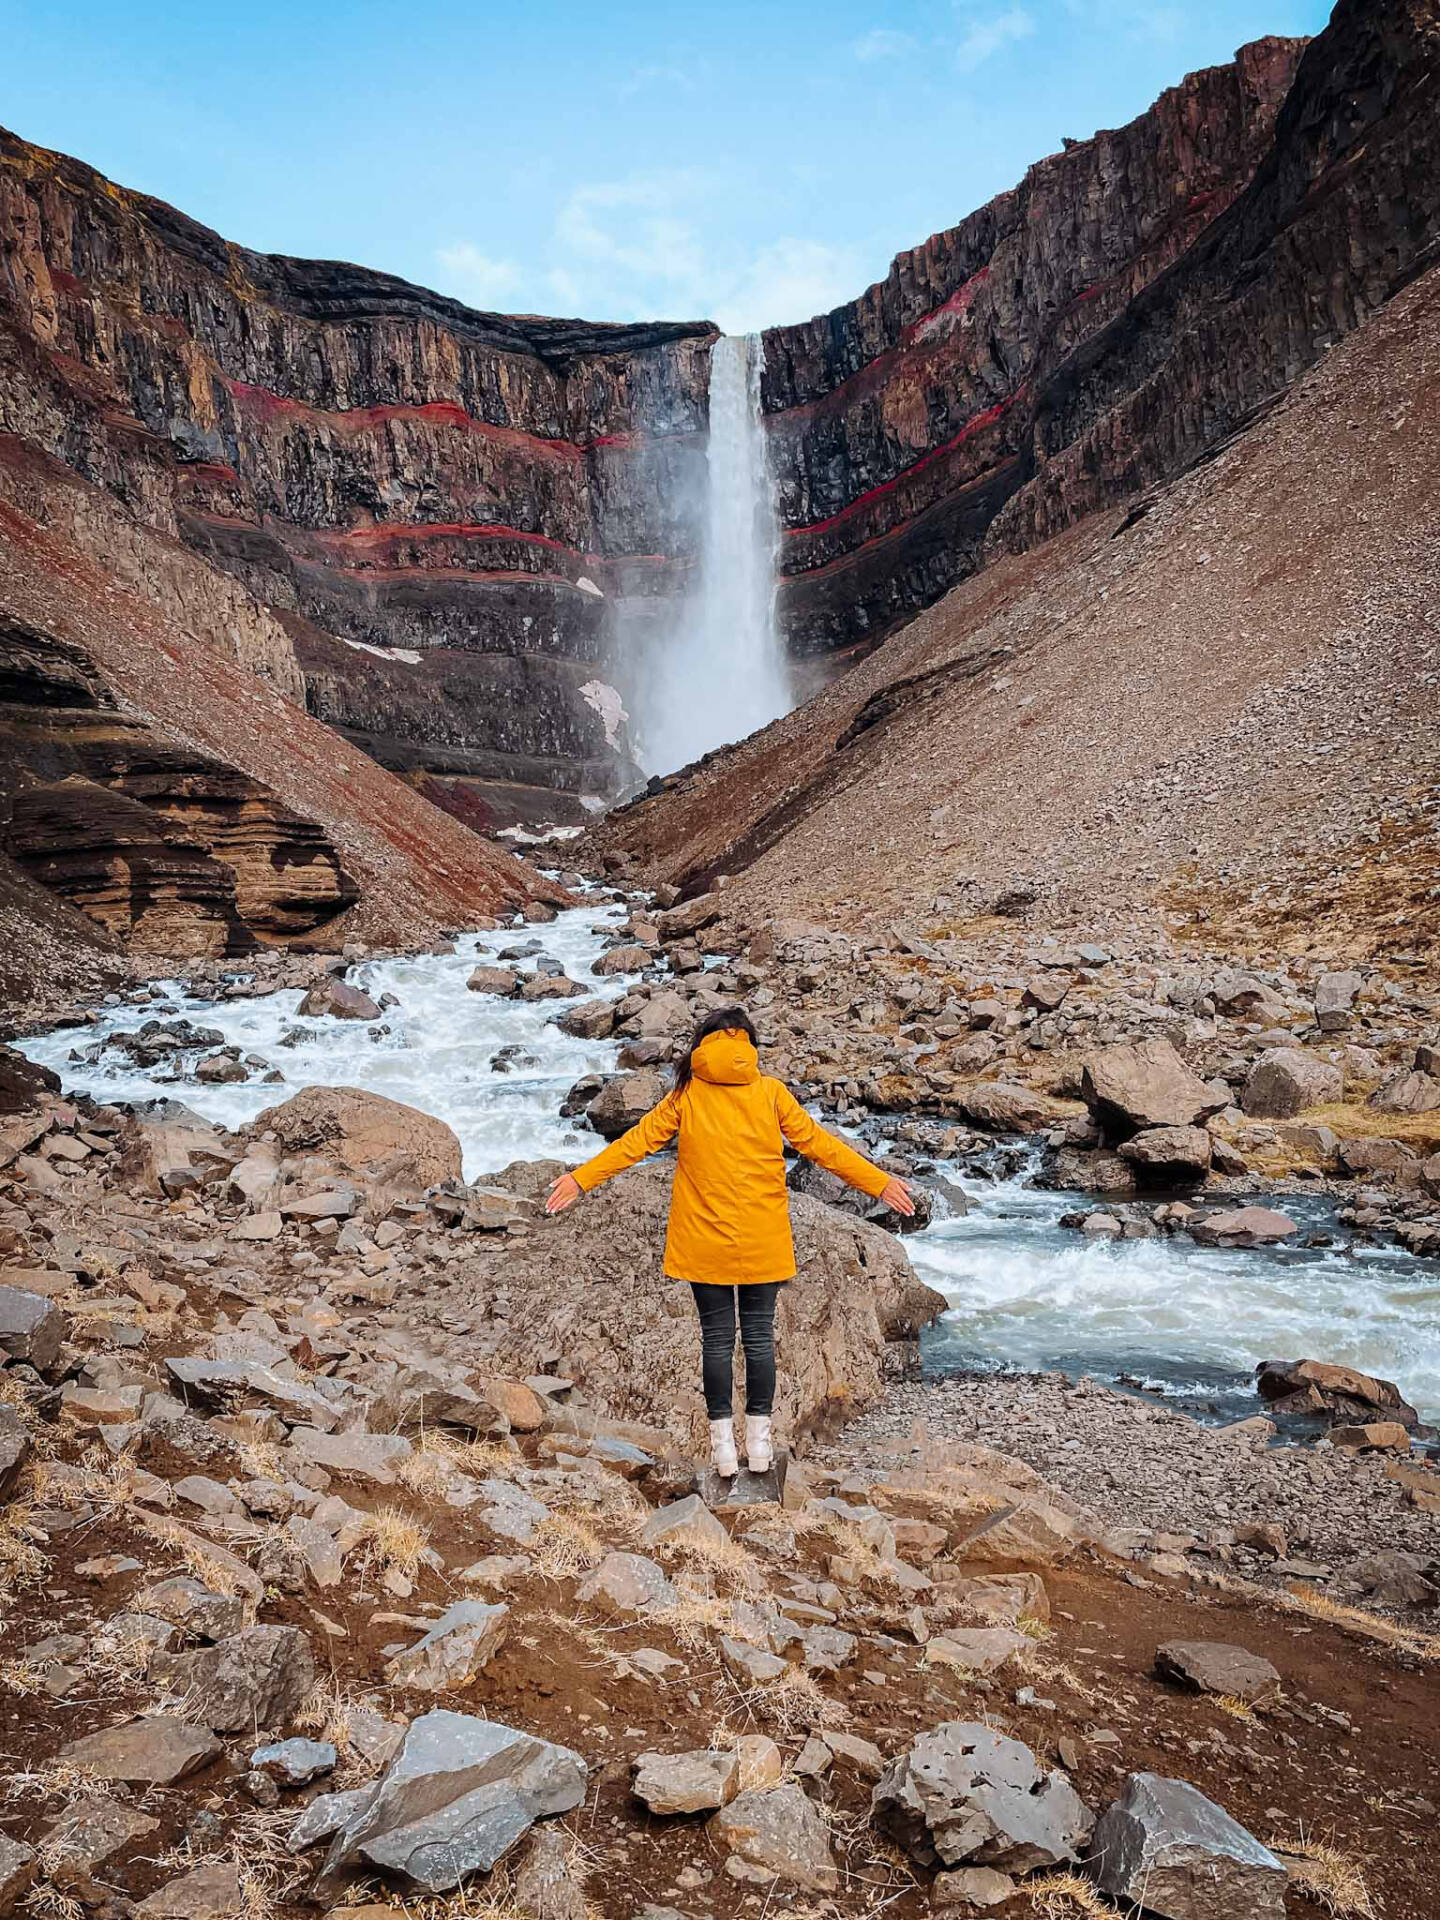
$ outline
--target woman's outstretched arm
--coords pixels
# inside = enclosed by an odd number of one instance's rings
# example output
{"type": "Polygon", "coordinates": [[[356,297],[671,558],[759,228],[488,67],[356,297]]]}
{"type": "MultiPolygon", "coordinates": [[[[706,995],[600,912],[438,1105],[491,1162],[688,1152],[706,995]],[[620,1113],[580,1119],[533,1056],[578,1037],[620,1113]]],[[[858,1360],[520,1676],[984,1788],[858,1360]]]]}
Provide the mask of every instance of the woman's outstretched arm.
{"type": "Polygon", "coordinates": [[[627,1132],[571,1173],[559,1176],[546,1202],[546,1213],[556,1213],[563,1210],[586,1192],[666,1146],[675,1135],[679,1125],[678,1095],[672,1091],[627,1132]]]}
{"type": "Polygon", "coordinates": [[[888,1175],[836,1136],[818,1124],[781,1083],[777,1083],[777,1117],[784,1136],[799,1152],[860,1190],[906,1216],[914,1213],[914,1203],[904,1183],[888,1175]]]}

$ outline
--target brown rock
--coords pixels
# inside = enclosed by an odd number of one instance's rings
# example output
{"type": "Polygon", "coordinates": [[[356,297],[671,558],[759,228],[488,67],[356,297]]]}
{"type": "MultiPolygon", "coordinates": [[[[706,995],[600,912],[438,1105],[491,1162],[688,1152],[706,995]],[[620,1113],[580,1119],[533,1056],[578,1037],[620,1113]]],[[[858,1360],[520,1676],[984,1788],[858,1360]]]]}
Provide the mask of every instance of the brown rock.
{"type": "Polygon", "coordinates": [[[382,1010],[376,1002],[362,990],[336,977],[328,977],[307,992],[297,1008],[297,1013],[303,1016],[324,1016],[367,1021],[380,1019],[382,1010]]]}
{"type": "Polygon", "coordinates": [[[1193,1128],[1221,1109],[1227,1100],[1193,1075],[1167,1040],[1155,1039],[1109,1048],[1087,1057],[1082,1068],[1081,1095],[1108,1136],[1121,1139],[1148,1127],[1193,1128]]]}
{"type": "Polygon", "coordinates": [[[744,1792],[710,1820],[709,1831],[720,1845],[753,1869],[815,1892],[832,1892],[839,1885],[839,1874],[831,1852],[827,1826],[800,1786],[792,1784],[744,1792]]]}
{"type": "Polygon", "coordinates": [[[223,1746],[206,1727],[194,1726],[169,1715],[147,1715],[73,1740],[60,1750],[57,1758],[102,1780],[139,1785],[173,1786],[220,1756],[223,1746]]]}
{"type": "Polygon", "coordinates": [[[1232,1644],[1207,1641],[1171,1641],[1159,1647],[1154,1658],[1159,1676],[1204,1693],[1229,1697],[1252,1703],[1278,1695],[1281,1684],[1280,1672],[1268,1661],[1232,1644]]]}
{"type": "Polygon", "coordinates": [[[1252,1118],[1288,1119],[1310,1108],[1340,1101],[1343,1093],[1343,1078],[1340,1068],[1314,1055],[1294,1047],[1275,1047],[1261,1054],[1247,1077],[1240,1101],[1243,1111],[1252,1118]]]}
{"type": "Polygon", "coordinates": [[[363,1090],[343,1087],[309,1087],[278,1106],[261,1111],[252,1125],[256,1133],[275,1131],[287,1155],[315,1154],[343,1172],[383,1179],[389,1185],[421,1190],[461,1176],[462,1159],[459,1141],[446,1124],[419,1110],[363,1090]]]}

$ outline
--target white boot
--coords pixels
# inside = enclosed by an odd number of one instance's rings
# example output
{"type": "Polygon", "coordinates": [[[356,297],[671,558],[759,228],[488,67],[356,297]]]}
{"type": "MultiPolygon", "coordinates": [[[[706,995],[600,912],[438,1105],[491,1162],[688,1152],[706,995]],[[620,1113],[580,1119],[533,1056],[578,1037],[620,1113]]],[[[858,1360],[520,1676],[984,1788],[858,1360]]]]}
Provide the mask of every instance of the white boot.
{"type": "Polygon", "coordinates": [[[710,1421],[711,1451],[711,1464],[718,1476],[728,1479],[737,1476],[738,1466],[733,1419],[710,1421]]]}
{"type": "Polygon", "coordinates": [[[761,1473],[769,1470],[773,1460],[770,1416],[746,1415],[746,1451],[749,1470],[753,1473],[761,1473]]]}

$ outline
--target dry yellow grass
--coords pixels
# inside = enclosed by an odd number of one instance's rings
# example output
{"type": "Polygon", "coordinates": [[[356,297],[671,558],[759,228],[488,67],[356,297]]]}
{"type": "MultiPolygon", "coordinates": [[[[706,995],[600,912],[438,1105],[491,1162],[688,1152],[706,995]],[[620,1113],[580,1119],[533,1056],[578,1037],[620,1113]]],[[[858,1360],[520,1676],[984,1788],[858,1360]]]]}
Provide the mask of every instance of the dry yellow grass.
{"type": "Polygon", "coordinates": [[[792,1667],[784,1676],[744,1692],[743,1699],[759,1719],[788,1740],[815,1727],[839,1728],[846,1724],[850,1716],[843,1704],[826,1695],[812,1675],[797,1667],[792,1667]]]}
{"type": "Polygon", "coordinates": [[[612,1549],[607,1541],[586,1521],[572,1511],[553,1511],[538,1525],[530,1549],[535,1570],[545,1578],[556,1579],[571,1577],[594,1570],[612,1549]]]}
{"type": "Polygon", "coordinates": [[[696,1571],[716,1593],[741,1595],[758,1593],[765,1585],[764,1575],[754,1556],[727,1533],[718,1536],[705,1534],[686,1535],[661,1542],[658,1547],[659,1557],[669,1565],[696,1571]]]}
{"type": "Polygon", "coordinates": [[[1232,1695],[1219,1695],[1214,1697],[1213,1703],[1219,1710],[1243,1724],[1258,1725],[1258,1716],[1253,1707],[1241,1697],[1232,1695]]]}
{"type": "Polygon", "coordinates": [[[9,1598],[39,1581],[49,1568],[50,1562],[32,1534],[38,1473],[34,1467],[23,1470],[17,1490],[0,1510],[0,1598],[9,1598]]]}
{"type": "Polygon", "coordinates": [[[1440,1112],[1414,1115],[1381,1112],[1362,1101],[1326,1104],[1307,1110],[1297,1117],[1298,1124],[1327,1126],[1340,1138],[1383,1138],[1399,1140],[1412,1147],[1423,1156],[1440,1150],[1440,1112]]]}
{"type": "Polygon", "coordinates": [[[1024,1889],[1030,1900],[1032,1909],[1043,1920],[1074,1920],[1075,1916],[1093,1917],[1097,1920],[1112,1920],[1116,1910],[1104,1901],[1090,1882],[1073,1873],[1057,1872],[1027,1882],[1024,1889]]]}
{"type": "Polygon", "coordinates": [[[1440,1637],[1415,1631],[1364,1610],[1335,1601],[1315,1589],[1297,1586],[1276,1597],[1282,1607],[1328,1623],[1406,1654],[1425,1663],[1440,1661],[1440,1637]]]}
{"type": "Polygon", "coordinates": [[[397,1506],[387,1505],[366,1515],[356,1529],[358,1537],[356,1549],[366,1569],[378,1572],[382,1577],[393,1574],[405,1581],[414,1581],[424,1563],[430,1539],[430,1530],[424,1523],[397,1506]]]}
{"type": "Polygon", "coordinates": [[[1265,1844],[1283,1860],[1290,1873],[1291,1887],[1338,1920],[1378,1920],[1361,1863],[1329,1842],[1305,1838],[1303,1832],[1298,1836],[1272,1836],[1265,1844]]]}

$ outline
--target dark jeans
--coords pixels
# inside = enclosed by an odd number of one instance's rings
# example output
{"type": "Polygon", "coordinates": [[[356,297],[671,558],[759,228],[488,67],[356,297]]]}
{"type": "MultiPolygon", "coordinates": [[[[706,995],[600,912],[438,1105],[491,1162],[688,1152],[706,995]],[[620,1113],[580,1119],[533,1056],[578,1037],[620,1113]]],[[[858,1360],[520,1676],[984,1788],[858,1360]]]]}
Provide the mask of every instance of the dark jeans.
{"type": "Polygon", "coordinates": [[[737,1287],[691,1282],[701,1326],[703,1383],[708,1416],[713,1421],[733,1417],[733,1361],[736,1331],[736,1295],[738,1291],[740,1331],[746,1362],[746,1413],[766,1416],[772,1412],[776,1380],[773,1325],[780,1282],[749,1284],[737,1287]]]}

